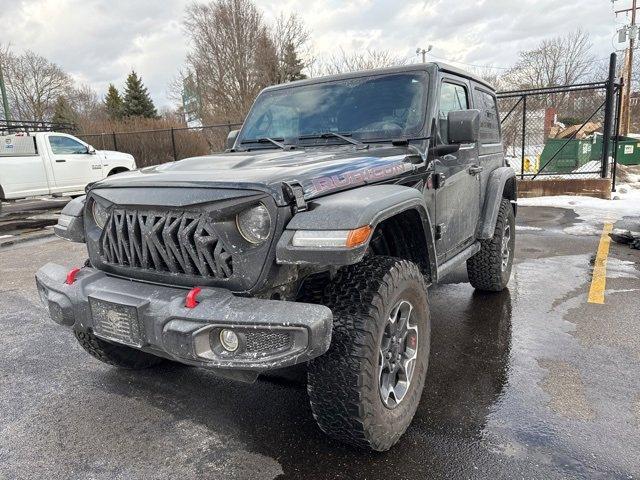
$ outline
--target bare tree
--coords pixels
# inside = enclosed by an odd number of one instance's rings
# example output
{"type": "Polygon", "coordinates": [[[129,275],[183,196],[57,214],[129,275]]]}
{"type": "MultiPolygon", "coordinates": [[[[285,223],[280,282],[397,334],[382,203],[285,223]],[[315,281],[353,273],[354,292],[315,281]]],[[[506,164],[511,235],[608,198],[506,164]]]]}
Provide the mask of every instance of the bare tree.
{"type": "Polygon", "coordinates": [[[509,89],[511,86],[508,81],[502,73],[500,73],[501,71],[494,67],[488,65],[481,67],[474,67],[470,68],[470,71],[494,87],[498,91],[509,89]]]}
{"type": "Polygon", "coordinates": [[[385,50],[375,50],[369,49],[364,51],[352,52],[347,52],[340,48],[340,52],[325,59],[320,59],[308,68],[310,76],[331,75],[371,69],[403,65],[407,64],[407,59],[393,54],[392,52],[385,50]]]}
{"type": "Polygon", "coordinates": [[[553,86],[569,85],[589,79],[593,70],[595,58],[592,54],[592,45],[588,33],[579,29],[571,33],[542,41],[537,47],[531,50],[520,52],[520,59],[506,74],[506,80],[519,88],[537,88],[553,86]]]}
{"type": "Polygon", "coordinates": [[[7,49],[3,49],[2,59],[5,72],[5,81],[13,118],[41,121],[50,119],[53,114],[55,104],[59,96],[68,94],[73,88],[73,82],[70,76],[63,71],[60,67],[41,56],[29,51],[17,56],[7,49]]]}
{"type": "Polygon", "coordinates": [[[277,58],[277,75],[278,83],[305,78],[301,72],[311,61],[312,57],[311,52],[308,46],[308,42],[310,35],[304,24],[295,13],[288,16],[281,14],[278,18],[272,31],[271,38],[277,58]]]}
{"type": "Polygon", "coordinates": [[[191,49],[186,62],[186,68],[169,87],[175,100],[183,89],[186,81],[193,82],[202,109],[201,117],[207,121],[239,121],[244,118],[258,92],[268,85],[302,78],[301,70],[306,65],[299,55],[306,46],[309,35],[304,25],[296,15],[280,15],[274,25],[268,25],[252,0],[212,0],[204,4],[194,2],[186,8],[185,30],[191,44],[191,49]]]}
{"type": "Polygon", "coordinates": [[[106,112],[103,104],[100,100],[97,93],[88,84],[81,84],[71,90],[67,95],[70,104],[77,116],[81,119],[87,118],[90,119],[102,119],[107,117],[106,112]]]}
{"type": "Polygon", "coordinates": [[[193,3],[186,8],[185,28],[191,43],[191,51],[187,58],[187,70],[194,77],[203,108],[203,116],[210,119],[238,121],[244,117],[257,93],[270,82],[270,78],[260,68],[268,51],[275,52],[261,13],[250,0],[215,0],[205,4],[193,3]]]}

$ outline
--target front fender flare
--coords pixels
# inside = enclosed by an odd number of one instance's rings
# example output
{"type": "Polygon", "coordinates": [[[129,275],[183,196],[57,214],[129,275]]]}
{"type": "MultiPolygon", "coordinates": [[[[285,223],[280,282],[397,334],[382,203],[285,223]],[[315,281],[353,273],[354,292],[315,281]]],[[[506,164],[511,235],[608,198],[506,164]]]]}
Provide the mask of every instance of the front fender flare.
{"type": "Polygon", "coordinates": [[[515,172],[511,167],[500,167],[491,172],[487,184],[483,208],[477,232],[477,238],[481,240],[488,239],[493,237],[501,201],[505,197],[513,202],[517,202],[517,190],[515,172]]]}
{"type": "Polygon", "coordinates": [[[62,210],[57,223],[54,227],[54,231],[57,236],[72,242],[85,243],[84,216],[84,210],[86,202],[86,194],[70,201],[62,210]]]}
{"type": "Polygon", "coordinates": [[[291,241],[296,230],[351,230],[367,225],[375,228],[381,222],[395,215],[408,210],[416,210],[422,221],[422,227],[426,240],[432,271],[436,269],[435,261],[433,229],[423,194],[415,188],[399,185],[370,185],[319,198],[309,202],[309,210],[297,213],[290,221],[278,243],[276,259],[280,264],[347,265],[361,262],[368,247],[368,242],[355,248],[338,247],[326,248],[294,247],[291,241]]]}

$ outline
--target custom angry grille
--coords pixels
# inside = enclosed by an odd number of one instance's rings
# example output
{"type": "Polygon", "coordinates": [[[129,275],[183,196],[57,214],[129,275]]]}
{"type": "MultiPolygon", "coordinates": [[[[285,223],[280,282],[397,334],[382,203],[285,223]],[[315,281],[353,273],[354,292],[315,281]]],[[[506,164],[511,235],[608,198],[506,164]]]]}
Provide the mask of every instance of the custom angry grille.
{"type": "Polygon", "coordinates": [[[101,253],[104,262],[115,266],[186,275],[222,279],[230,278],[233,274],[233,257],[225,248],[210,220],[206,214],[195,212],[157,212],[113,208],[101,238],[101,253]]]}

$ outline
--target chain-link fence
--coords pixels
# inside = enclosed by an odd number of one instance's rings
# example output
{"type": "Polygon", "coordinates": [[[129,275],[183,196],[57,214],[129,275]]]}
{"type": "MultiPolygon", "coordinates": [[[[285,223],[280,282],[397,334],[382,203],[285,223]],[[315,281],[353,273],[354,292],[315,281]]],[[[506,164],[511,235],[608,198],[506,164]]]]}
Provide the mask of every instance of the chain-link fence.
{"type": "Polygon", "coordinates": [[[615,122],[621,89],[619,84],[611,84],[607,81],[566,86],[505,92],[499,92],[498,97],[502,126],[505,155],[521,179],[596,178],[606,178],[617,153],[615,122]]]}
{"type": "Polygon", "coordinates": [[[100,150],[113,150],[128,153],[134,156],[138,167],[144,167],[196,156],[224,150],[226,137],[230,131],[241,126],[241,124],[233,123],[221,124],[190,128],[186,127],[165,129],[93,134],[77,134],[76,136],[100,150]]]}

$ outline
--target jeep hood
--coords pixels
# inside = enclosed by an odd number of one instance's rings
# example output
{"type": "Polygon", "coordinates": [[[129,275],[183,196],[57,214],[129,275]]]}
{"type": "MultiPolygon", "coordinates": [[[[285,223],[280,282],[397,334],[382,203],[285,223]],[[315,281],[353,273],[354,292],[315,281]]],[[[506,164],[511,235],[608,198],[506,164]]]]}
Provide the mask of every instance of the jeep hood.
{"type": "Polygon", "coordinates": [[[226,153],[185,159],[118,175],[93,184],[91,188],[158,187],[205,187],[261,190],[272,194],[279,205],[287,204],[282,191],[283,182],[301,184],[306,200],[365,184],[383,182],[414,170],[417,166],[407,161],[407,148],[388,146],[374,149],[358,150],[349,146],[334,148],[284,151],[278,150],[226,153]]]}

